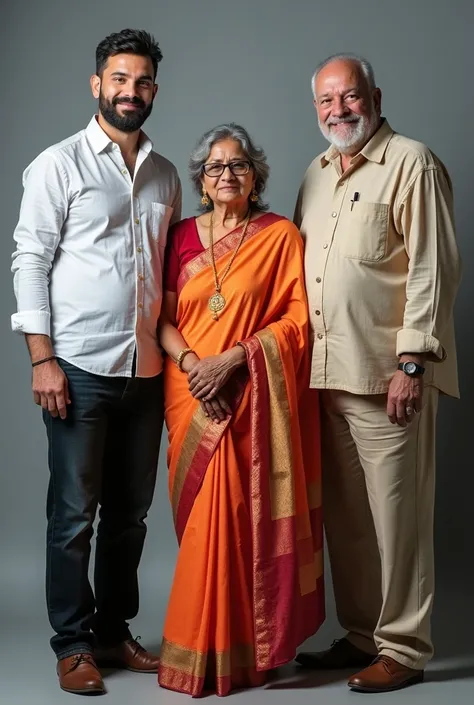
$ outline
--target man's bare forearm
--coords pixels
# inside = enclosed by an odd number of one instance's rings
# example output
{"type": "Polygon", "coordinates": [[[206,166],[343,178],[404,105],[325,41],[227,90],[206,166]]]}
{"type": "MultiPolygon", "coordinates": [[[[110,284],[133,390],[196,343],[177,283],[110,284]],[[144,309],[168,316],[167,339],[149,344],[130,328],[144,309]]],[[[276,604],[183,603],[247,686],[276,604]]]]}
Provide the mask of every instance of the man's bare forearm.
{"type": "Polygon", "coordinates": [[[50,357],[54,355],[52,344],[50,337],[46,335],[36,334],[24,334],[30,355],[31,361],[33,362],[50,357]]]}

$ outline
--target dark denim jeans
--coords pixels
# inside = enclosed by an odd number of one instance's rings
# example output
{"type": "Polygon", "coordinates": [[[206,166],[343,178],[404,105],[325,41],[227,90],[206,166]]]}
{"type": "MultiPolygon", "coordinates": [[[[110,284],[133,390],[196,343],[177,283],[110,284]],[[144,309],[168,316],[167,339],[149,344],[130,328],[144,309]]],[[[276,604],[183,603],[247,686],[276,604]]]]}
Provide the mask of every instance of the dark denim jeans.
{"type": "Polygon", "coordinates": [[[153,498],[163,420],[163,375],[152,378],[111,378],[90,374],[60,359],[60,364],[68,379],[71,400],[65,421],[42,412],[48,435],[50,479],[47,502],[47,547],[46,592],[50,623],[56,634],[51,640],[52,647],[59,659],[80,652],[92,652],[96,638],[105,645],[115,644],[130,635],[127,621],[137,615],[139,602],[137,572],[146,533],[145,519],[153,498]],[[97,535],[93,594],[88,575],[94,519],[99,504],[100,508],[97,535]]]}

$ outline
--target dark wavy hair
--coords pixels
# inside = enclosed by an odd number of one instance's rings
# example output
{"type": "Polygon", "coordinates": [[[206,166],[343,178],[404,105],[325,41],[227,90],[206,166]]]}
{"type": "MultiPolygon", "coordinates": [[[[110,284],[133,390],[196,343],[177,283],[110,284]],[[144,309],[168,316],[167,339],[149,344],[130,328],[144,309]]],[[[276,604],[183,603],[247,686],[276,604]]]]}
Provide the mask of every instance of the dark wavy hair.
{"type": "Polygon", "coordinates": [[[101,41],[96,48],[96,75],[101,76],[109,57],[122,53],[126,53],[149,57],[152,62],[154,70],[154,76],[156,78],[158,63],[162,60],[163,56],[158,44],[151,34],[143,30],[123,29],[122,31],[111,34],[101,41]]]}

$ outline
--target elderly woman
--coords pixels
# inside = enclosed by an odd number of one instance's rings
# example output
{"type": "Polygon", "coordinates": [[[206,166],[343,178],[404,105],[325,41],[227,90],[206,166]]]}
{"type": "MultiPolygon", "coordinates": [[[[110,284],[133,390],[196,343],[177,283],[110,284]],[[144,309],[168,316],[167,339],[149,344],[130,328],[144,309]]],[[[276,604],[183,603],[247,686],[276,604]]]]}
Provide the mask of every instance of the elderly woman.
{"type": "Polygon", "coordinates": [[[268,212],[261,199],[269,171],[263,151],[255,147],[245,129],[232,123],[211,129],[198,143],[190,159],[190,176],[201,198],[202,215],[181,221],[169,233],[163,312],[160,322],[160,343],[168,355],[165,365],[165,401],[169,443],[168,459],[170,496],[180,548],[166,617],[158,678],[161,686],[198,697],[205,686],[224,696],[233,688],[264,683],[266,671],[292,660],[297,646],[317,630],[323,618],[322,545],[320,494],[319,436],[316,400],[308,389],[307,304],[303,281],[302,242],[297,228],[285,218],[268,212]]]}

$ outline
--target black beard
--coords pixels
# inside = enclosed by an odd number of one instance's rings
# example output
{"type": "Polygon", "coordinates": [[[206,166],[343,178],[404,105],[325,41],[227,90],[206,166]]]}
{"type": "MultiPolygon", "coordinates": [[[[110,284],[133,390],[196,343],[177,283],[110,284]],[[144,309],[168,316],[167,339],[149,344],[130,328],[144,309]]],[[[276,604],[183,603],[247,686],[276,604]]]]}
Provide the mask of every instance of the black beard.
{"type": "Polygon", "coordinates": [[[137,131],[143,124],[152,112],[152,102],[148,106],[140,98],[126,99],[121,99],[115,98],[111,101],[107,100],[101,92],[99,98],[99,108],[102,115],[109,124],[116,129],[123,132],[130,133],[137,131]],[[123,115],[119,115],[116,109],[117,104],[125,105],[128,103],[139,106],[139,109],[131,111],[123,115]]]}

